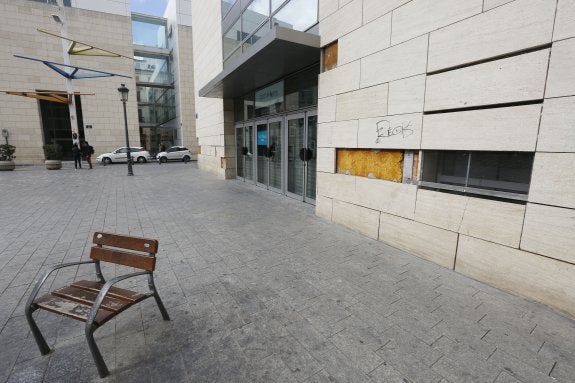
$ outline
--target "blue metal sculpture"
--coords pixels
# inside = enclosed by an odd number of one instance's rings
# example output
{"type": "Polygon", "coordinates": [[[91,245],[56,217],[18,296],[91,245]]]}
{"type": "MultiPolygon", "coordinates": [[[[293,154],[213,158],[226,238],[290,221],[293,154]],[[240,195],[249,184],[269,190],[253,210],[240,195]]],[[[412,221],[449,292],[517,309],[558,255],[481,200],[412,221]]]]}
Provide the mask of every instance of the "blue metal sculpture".
{"type": "Polygon", "coordinates": [[[83,79],[88,78],[109,77],[116,76],[128,78],[132,78],[129,76],[103,71],[97,70],[59,63],[23,56],[18,55],[14,55],[14,57],[35,61],[41,62],[55,71],[61,75],[68,79],[83,79]],[[72,68],[73,70],[69,73],[60,67],[72,68]],[[82,74],[78,74],[79,71],[86,71],[91,73],[82,74]]]}

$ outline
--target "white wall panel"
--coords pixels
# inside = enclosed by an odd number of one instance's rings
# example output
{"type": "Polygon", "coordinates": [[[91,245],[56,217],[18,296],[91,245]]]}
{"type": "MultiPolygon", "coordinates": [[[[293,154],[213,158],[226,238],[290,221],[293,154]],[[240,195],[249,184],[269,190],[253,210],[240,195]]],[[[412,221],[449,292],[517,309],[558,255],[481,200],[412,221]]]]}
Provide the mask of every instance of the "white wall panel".
{"type": "Polygon", "coordinates": [[[549,72],[545,97],[558,97],[575,95],[575,72],[574,68],[575,58],[575,38],[555,42],[552,47],[549,68],[549,72]]]}
{"type": "Polygon", "coordinates": [[[431,33],[430,38],[428,72],[476,61],[525,49],[551,42],[555,12],[555,3],[548,0],[517,0],[512,3],[454,24],[431,33]]]}
{"type": "Polygon", "coordinates": [[[575,208],[575,153],[548,153],[536,152],[535,157],[528,200],[532,202],[563,207],[575,208]]]}
{"type": "Polygon", "coordinates": [[[575,152],[575,97],[563,97],[565,98],[546,99],[543,106],[543,111],[537,145],[537,151],[560,152],[575,152]]]}
{"type": "Polygon", "coordinates": [[[419,149],[421,140],[422,113],[414,113],[412,114],[406,114],[364,119],[359,120],[358,139],[357,143],[360,148],[415,149],[419,149]]]}
{"type": "Polygon", "coordinates": [[[477,65],[434,75],[428,76],[426,89],[425,110],[437,110],[522,101],[539,99],[543,98],[547,69],[549,49],[543,50],[477,65]]]}

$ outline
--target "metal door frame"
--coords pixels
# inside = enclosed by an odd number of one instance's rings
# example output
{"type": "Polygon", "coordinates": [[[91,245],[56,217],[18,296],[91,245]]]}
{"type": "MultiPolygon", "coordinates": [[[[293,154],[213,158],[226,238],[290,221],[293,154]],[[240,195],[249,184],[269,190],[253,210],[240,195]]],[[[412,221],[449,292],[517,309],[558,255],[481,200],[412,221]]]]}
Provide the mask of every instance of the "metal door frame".
{"type": "Polygon", "coordinates": [[[285,194],[286,185],[284,181],[285,166],[284,157],[284,135],[285,117],[281,116],[269,118],[267,122],[268,136],[268,149],[270,144],[269,142],[270,132],[270,124],[276,122],[280,122],[280,136],[282,141],[280,146],[282,151],[281,160],[282,161],[280,169],[280,182],[281,184],[279,189],[274,187],[270,186],[270,162],[268,157],[268,190],[281,194],[285,194]]]}
{"type": "MultiPolygon", "coordinates": [[[[236,154],[236,179],[241,182],[246,182],[245,173],[245,159],[243,155],[244,154],[239,153],[237,148],[238,130],[241,129],[243,130],[243,136],[245,141],[245,132],[244,123],[238,123],[234,125],[235,148],[236,154]],[[241,160],[243,164],[244,177],[239,176],[237,171],[238,169],[238,164],[241,160]]],[[[242,145],[244,141],[243,140],[242,145]]]]}
{"type": "MultiPolygon", "coordinates": [[[[306,139],[306,112],[295,112],[297,113],[287,114],[284,118],[285,122],[284,123],[284,132],[285,152],[284,156],[285,168],[285,175],[284,179],[285,189],[285,195],[291,198],[297,199],[303,202],[303,195],[305,191],[305,181],[306,183],[305,174],[305,163],[304,161],[303,177],[302,196],[288,191],[288,173],[289,175],[288,166],[288,150],[289,140],[288,121],[303,118],[304,122],[304,146],[306,139]]],[[[294,153],[294,157],[298,157],[300,153],[294,153]]]]}
{"type": "MultiPolygon", "coordinates": [[[[309,138],[309,130],[308,121],[309,117],[316,116],[316,146],[315,150],[316,164],[316,170],[314,175],[316,187],[315,194],[317,197],[317,146],[318,148],[317,141],[317,134],[318,126],[317,117],[318,113],[316,108],[315,110],[306,111],[305,114],[305,142],[304,140],[305,147],[309,147],[308,136],[309,138]]],[[[315,205],[316,198],[313,199],[306,196],[307,191],[308,173],[309,168],[308,167],[308,163],[309,162],[305,161],[305,165],[304,174],[305,179],[303,195],[304,197],[302,201],[315,205]]]]}
{"type": "Polygon", "coordinates": [[[253,119],[254,135],[254,139],[253,143],[254,147],[254,179],[256,186],[264,188],[269,190],[269,161],[267,157],[265,157],[265,168],[264,173],[266,174],[267,184],[259,182],[258,177],[258,156],[257,152],[258,148],[257,135],[257,129],[258,125],[265,125],[268,136],[268,140],[266,145],[266,149],[269,144],[269,128],[268,117],[264,118],[253,119]]]}

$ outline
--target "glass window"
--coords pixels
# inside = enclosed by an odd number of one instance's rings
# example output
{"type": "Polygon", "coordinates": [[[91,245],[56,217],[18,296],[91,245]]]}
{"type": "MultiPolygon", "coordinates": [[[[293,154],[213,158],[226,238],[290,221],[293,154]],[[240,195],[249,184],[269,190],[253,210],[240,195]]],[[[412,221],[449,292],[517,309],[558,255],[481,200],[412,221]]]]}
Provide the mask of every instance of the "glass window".
{"type": "Polygon", "coordinates": [[[271,11],[272,13],[276,11],[282,4],[286,2],[286,0],[271,0],[271,11]]]}
{"type": "Polygon", "coordinates": [[[253,92],[246,95],[238,98],[234,100],[234,121],[243,121],[254,117],[254,94],[253,92]]]}
{"type": "Polygon", "coordinates": [[[283,80],[255,92],[255,115],[256,117],[278,113],[283,111],[284,91],[284,85],[283,80]]]}
{"type": "Polygon", "coordinates": [[[317,23],[318,7],[318,0],[291,0],[276,13],[273,18],[273,25],[301,31],[305,31],[317,23]]]}
{"type": "Polygon", "coordinates": [[[166,27],[166,19],[147,19],[134,17],[132,20],[132,28],[133,44],[159,48],[167,48],[166,27]]]}
{"type": "Polygon", "coordinates": [[[226,68],[232,64],[235,60],[237,57],[241,55],[241,47],[238,47],[235,51],[226,58],[223,64],[224,68],[226,68]]]}
{"type": "Polygon", "coordinates": [[[293,76],[286,78],[285,83],[285,100],[286,110],[293,110],[307,107],[317,105],[318,87],[319,66],[314,66],[313,68],[300,72],[293,76]]]}
{"type": "Polygon", "coordinates": [[[268,23],[265,23],[262,27],[248,38],[243,45],[244,49],[244,53],[246,48],[248,48],[254,44],[269,31],[270,28],[268,23]]]}
{"type": "Polygon", "coordinates": [[[139,123],[160,124],[175,118],[176,113],[175,108],[175,93],[174,89],[149,86],[144,86],[138,85],[137,88],[138,99],[139,119],[139,123]]]}
{"type": "Polygon", "coordinates": [[[239,44],[243,39],[242,37],[240,20],[238,19],[230,29],[224,34],[223,39],[223,54],[224,60],[232,52],[236,49],[239,44]]]}
{"type": "MultiPolygon", "coordinates": [[[[522,152],[475,152],[453,151],[424,151],[422,181],[435,184],[440,188],[440,184],[451,185],[450,189],[466,193],[477,194],[485,194],[497,197],[519,199],[508,195],[486,192],[491,191],[527,195],[529,188],[534,154],[522,152]]],[[[433,188],[435,185],[423,185],[433,188]]]]}
{"type": "Polygon", "coordinates": [[[238,0],[221,0],[221,15],[222,19],[224,18],[227,13],[231,10],[233,6],[238,0]]]}
{"type": "Polygon", "coordinates": [[[242,30],[246,36],[250,34],[256,30],[259,26],[269,18],[269,0],[254,0],[247,8],[242,15],[242,30]]]}
{"type": "Polygon", "coordinates": [[[497,152],[473,152],[471,156],[470,172],[469,177],[468,186],[478,188],[503,191],[517,193],[527,194],[529,187],[533,161],[533,153],[497,152]]]}
{"type": "Polygon", "coordinates": [[[140,82],[164,84],[170,84],[173,82],[170,62],[172,58],[165,56],[159,55],[138,53],[138,54],[134,56],[135,62],[135,66],[136,82],[140,82]]]}

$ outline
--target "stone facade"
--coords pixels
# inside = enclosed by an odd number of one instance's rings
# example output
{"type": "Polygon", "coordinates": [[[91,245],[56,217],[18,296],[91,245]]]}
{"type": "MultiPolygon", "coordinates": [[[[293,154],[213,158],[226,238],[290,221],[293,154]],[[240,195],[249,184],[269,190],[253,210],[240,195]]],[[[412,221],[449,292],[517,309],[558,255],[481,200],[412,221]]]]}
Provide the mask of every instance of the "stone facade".
{"type": "Polygon", "coordinates": [[[575,103],[575,74],[572,63],[575,56],[575,9],[569,0],[462,1],[446,0],[356,0],[349,2],[320,0],[320,32],[323,47],[338,40],[338,67],[320,74],[318,144],[318,194],[316,212],[320,216],[459,272],[575,315],[575,296],[573,282],[575,274],[575,194],[573,130],[575,103]],[[411,184],[402,184],[336,173],[335,160],[337,148],[381,149],[503,151],[535,152],[528,202],[523,204],[425,190],[411,184]],[[377,143],[374,137],[375,122],[383,117],[396,125],[409,123],[414,134],[377,143]],[[448,110],[437,115],[428,111],[448,110]],[[349,21],[340,22],[349,13],[349,21]]]}

